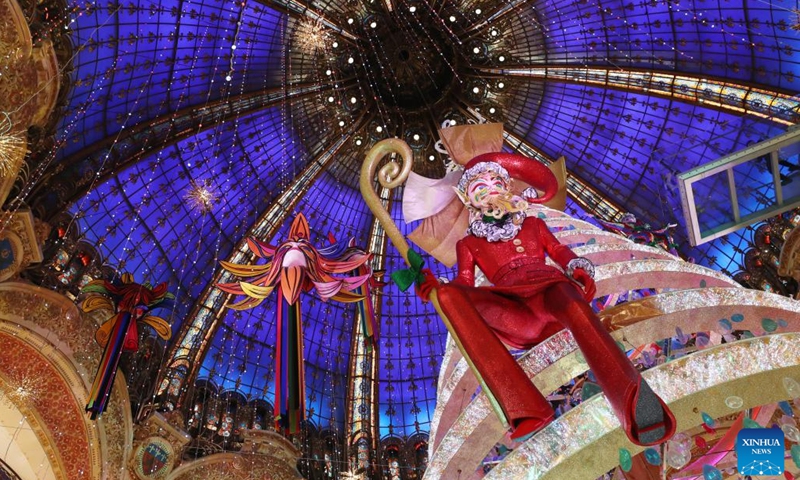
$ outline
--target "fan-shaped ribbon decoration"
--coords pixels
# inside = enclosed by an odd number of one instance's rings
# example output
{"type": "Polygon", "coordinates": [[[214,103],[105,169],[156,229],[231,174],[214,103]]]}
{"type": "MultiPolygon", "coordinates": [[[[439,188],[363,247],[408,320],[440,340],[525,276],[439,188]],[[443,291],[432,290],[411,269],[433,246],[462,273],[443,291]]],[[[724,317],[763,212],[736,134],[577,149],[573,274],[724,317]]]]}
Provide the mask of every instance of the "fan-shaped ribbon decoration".
{"type": "Polygon", "coordinates": [[[232,309],[243,310],[255,307],[274,291],[278,291],[276,362],[275,369],[276,392],[274,406],[274,414],[277,430],[283,428],[289,433],[297,432],[299,425],[305,418],[305,393],[301,302],[298,302],[301,291],[309,292],[316,289],[317,294],[323,301],[334,300],[346,303],[361,302],[362,318],[371,313],[367,282],[373,275],[368,263],[370,255],[363,250],[352,247],[343,249],[339,243],[320,249],[310,244],[310,230],[305,216],[301,213],[293,220],[288,239],[274,247],[255,238],[247,238],[248,247],[257,257],[266,259],[268,263],[259,265],[244,265],[221,261],[222,268],[246,280],[230,283],[220,283],[216,286],[227,293],[246,296],[242,301],[227,305],[232,309]],[[358,274],[348,277],[332,276],[356,270],[358,274]]]}
{"type": "Polygon", "coordinates": [[[169,308],[173,305],[174,296],[167,292],[166,282],[153,287],[149,282],[142,284],[135,283],[132,274],[124,273],[121,278],[110,281],[102,280],[91,281],[81,291],[88,295],[81,304],[82,310],[87,313],[97,310],[107,310],[115,313],[96,332],[95,339],[104,350],[90,393],[86,409],[93,420],[105,411],[121,356],[123,352],[137,352],[139,347],[137,322],[141,322],[151,326],[162,339],[169,340],[172,334],[170,326],[163,318],[148,314],[152,310],[158,308],[169,308]]]}

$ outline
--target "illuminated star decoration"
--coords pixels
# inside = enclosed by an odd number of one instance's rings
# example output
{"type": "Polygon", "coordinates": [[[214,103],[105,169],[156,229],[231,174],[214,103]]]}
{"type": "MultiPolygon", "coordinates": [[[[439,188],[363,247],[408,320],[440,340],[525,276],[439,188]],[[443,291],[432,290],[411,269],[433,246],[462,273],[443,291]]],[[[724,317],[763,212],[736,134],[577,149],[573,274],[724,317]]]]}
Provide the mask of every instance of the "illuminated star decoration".
{"type": "Polygon", "coordinates": [[[191,187],[186,193],[183,198],[191,208],[206,213],[210,211],[219,198],[219,193],[209,180],[206,180],[202,182],[191,181],[191,187]]]}
{"type": "Polygon", "coordinates": [[[20,132],[12,132],[13,125],[8,113],[0,112],[0,143],[0,176],[4,176],[9,174],[13,174],[12,170],[15,163],[27,153],[27,142],[20,132]]]}
{"type": "Polygon", "coordinates": [[[313,54],[318,50],[323,48],[328,35],[324,27],[318,22],[309,19],[301,22],[296,31],[295,36],[296,39],[300,48],[308,53],[313,54]]]}
{"type": "Polygon", "coordinates": [[[229,283],[219,283],[216,287],[228,293],[246,296],[242,301],[227,305],[233,310],[243,310],[252,308],[262,303],[275,289],[278,293],[277,310],[277,333],[275,363],[275,379],[276,391],[274,407],[274,416],[278,429],[285,428],[291,433],[295,433],[306,415],[303,351],[302,316],[300,293],[314,290],[323,301],[333,300],[348,303],[364,301],[367,292],[358,289],[366,284],[373,275],[369,267],[370,255],[361,249],[336,243],[320,250],[310,243],[310,229],[304,214],[299,214],[292,223],[288,238],[277,246],[273,246],[251,237],[247,239],[248,248],[258,257],[268,261],[264,264],[236,264],[223,261],[220,265],[230,273],[248,280],[229,283]],[[358,272],[352,276],[333,276],[354,271],[358,272]]]}

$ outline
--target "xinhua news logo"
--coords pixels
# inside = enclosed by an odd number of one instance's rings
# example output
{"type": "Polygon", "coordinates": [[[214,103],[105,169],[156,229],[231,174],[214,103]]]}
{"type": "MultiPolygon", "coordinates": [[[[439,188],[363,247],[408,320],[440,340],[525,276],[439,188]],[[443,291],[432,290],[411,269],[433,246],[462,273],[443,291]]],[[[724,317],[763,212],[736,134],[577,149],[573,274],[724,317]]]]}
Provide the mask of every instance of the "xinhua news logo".
{"type": "Polygon", "coordinates": [[[737,467],[739,473],[743,475],[758,476],[779,475],[783,474],[785,465],[784,452],[784,433],[778,428],[759,428],[757,429],[741,429],[737,436],[736,453],[738,458],[737,467]]]}

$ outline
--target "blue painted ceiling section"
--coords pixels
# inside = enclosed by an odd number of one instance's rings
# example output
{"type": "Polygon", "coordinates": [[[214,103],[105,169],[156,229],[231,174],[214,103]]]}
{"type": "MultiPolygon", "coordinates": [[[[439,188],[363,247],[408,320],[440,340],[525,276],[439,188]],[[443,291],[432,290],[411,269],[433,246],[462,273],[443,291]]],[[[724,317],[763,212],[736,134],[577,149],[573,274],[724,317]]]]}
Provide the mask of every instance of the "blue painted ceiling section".
{"type": "MultiPolygon", "coordinates": [[[[287,101],[213,125],[198,126],[195,132],[101,181],[71,207],[88,242],[96,244],[109,263],[144,280],[167,281],[179,300],[172,319],[176,331],[219,265],[261,215],[306,166],[342,136],[351,121],[325,111],[326,95],[287,101]],[[207,185],[219,198],[206,213],[188,205],[184,195],[198,185],[207,185]]],[[[257,2],[133,0],[127,3],[74,3],[75,82],[63,125],[61,159],[177,111],[301,81],[326,82],[325,68],[343,83],[342,60],[333,53],[317,58],[297,52],[292,36],[297,21],[257,2]]],[[[552,81],[518,79],[504,111],[506,127],[554,158],[565,154],[571,171],[611,199],[655,226],[678,222],[678,240],[686,244],[674,175],[786,130],[769,121],[637,92],[552,81]]],[[[692,1],[560,1],[526,3],[511,16],[490,27],[511,38],[510,58],[518,65],[566,64],[693,73],[796,92],[800,41],[791,27],[796,21],[796,2],[692,1]]],[[[431,306],[389,284],[381,294],[379,392],[381,435],[407,435],[429,430],[446,331],[431,306]]],[[[251,398],[274,399],[275,298],[271,297],[256,309],[239,313],[226,311],[199,374],[224,390],[235,390],[251,398]]],[[[309,418],[320,428],[343,426],[354,306],[316,300],[304,297],[309,418]]],[[[328,232],[341,240],[354,236],[361,247],[368,243],[372,218],[355,188],[357,167],[374,132],[360,131],[364,146],[348,140],[327,170],[315,180],[270,242],[284,240],[295,212],[305,212],[317,245],[326,245],[328,232]]],[[[700,263],[734,272],[744,234],[735,234],[688,252],[700,263]]],[[[356,79],[359,104],[353,107],[354,116],[369,98],[371,86],[356,79]]],[[[345,19],[338,2],[314,2],[334,19],[345,19]]],[[[402,267],[402,259],[391,244],[387,251],[387,272],[402,267]]],[[[410,228],[402,223],[399,202],[392,203],[392,214],[405,234],[410,228]]],[[[454,272],[430,260],[435,275],[452,278],[454,272]]],[[[471,2],[454,2],[448,7],[475,10],[471,2]]],[[[366,111],[387,120],[385,108],[366,111]]],[[[387,77],[380,72],[371,72],[370,81],[387,77]]],[[[585,216],[575,203],[569,211],[585,216]]]]}
{"type": "MultiPolygon", "coordinates": [[[[447,335],[447,331],[432,305],[420,302],[412,290],[401,292],[393,282],[384,291],[381,308],[382,317],[380,350],[382,359],[379,368],[381,409],[380,414],[381,437],[389,434],[400,435],[411,435],[420,431],[429,432],[436,399],[436,387],[447,335]]],[[[405,267],[404,260],[391,243],[387,250],[387,263],[386,270],[390,272],[405,267]]],[[[391,214],[404,236],[408,235],[417,224],[410,226],[402,222],[402,204],[396,201],[392,206],[391,214]]],[[[454,268],[448,268],[430,258],[426,266],[431,269],[436,277],[453,278],[456,272],[454,268]]]]}
{"type": "Polygon", "coordinates": [[[524,113],[518,117],[516,125],[509,122],[509,128],[525,136],[530,143],[538,145],[551,157],[566,155],[568,166],[584,179],[597,186],[613,200],[640,215],[654,215],[653,204],[670,210],[665,181],[677,173],[685,171],[784,131],[773,124],[730,114],[709,108],[638,93],[608,90],[583,85],[548,83],[540,107],[530,118],[524,113]]]}

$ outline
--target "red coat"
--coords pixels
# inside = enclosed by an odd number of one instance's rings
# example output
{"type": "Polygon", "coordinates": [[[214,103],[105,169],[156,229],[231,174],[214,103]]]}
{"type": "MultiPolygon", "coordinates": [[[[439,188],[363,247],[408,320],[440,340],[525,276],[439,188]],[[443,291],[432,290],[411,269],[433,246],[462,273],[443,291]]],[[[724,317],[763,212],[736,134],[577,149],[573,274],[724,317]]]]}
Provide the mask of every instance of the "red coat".
{"type": "MultiPolygon", "coordinates": [[[[543,220],[535,217],[527,217],[515,238],[508,241],[489,242],[484,238],[469,235],[457,242],[458,276],[448,285],[462,290],[487,324],[504,343],[515,348],[529,348],[561,330],[563,326],[548,303],[545,290],[558,283],[568,283],[574,286],[583,297],[585,291],[576,283],[571,281],[561,270],[545,263],[545,253],[565,270],[569,261],[577,257],[569,248],[561,244],[549,230],[543,220]],[[474,269],[477,264],[494,286],[474,287],[474,269]]],[[[451,316],[458,312],[446,312],[451,316]]]]}
{"type": "Polygon", "coordinates": [[[509,296],[529,297],[538,293],[555,283],[571,281],[560,270],[545,263],[545,253],[565,270],[569,261],[578,257],[566,246],[561,244],[549,230],[543,220],[535,217],[528,217],[524,221],[521,229],[515,238],[509,241],[490,242],[485,239],[471,235],[466,236],[457,243],[458,274],[453,283],[468,286],[474,286],[474,269],[476,265],[481,268],[487,278],[495,287],[489,287],[492,291],[509,296]]]}

